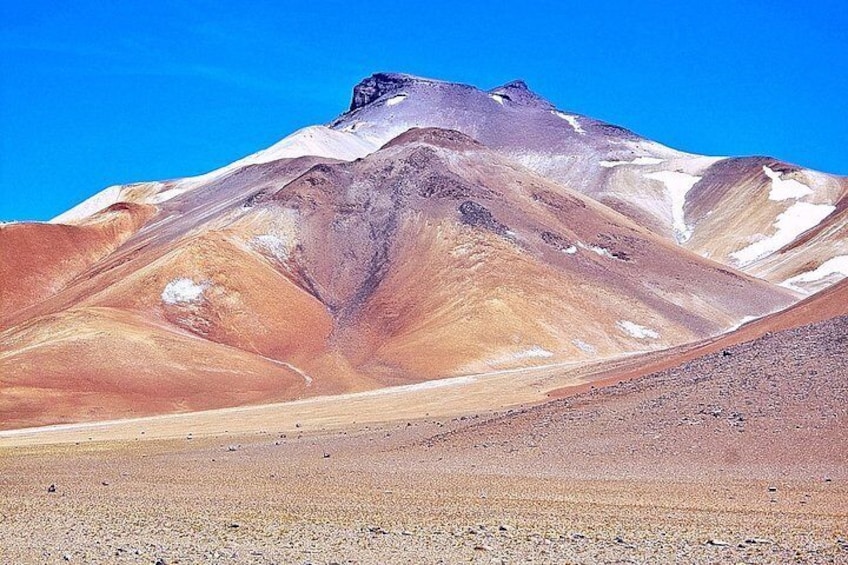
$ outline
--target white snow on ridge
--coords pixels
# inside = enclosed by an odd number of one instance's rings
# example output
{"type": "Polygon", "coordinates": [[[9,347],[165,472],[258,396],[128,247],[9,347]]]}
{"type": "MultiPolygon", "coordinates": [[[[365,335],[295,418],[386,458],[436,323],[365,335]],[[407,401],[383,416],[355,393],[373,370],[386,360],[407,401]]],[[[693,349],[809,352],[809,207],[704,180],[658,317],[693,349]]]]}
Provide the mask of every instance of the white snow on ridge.
{"type": "Polygon", "coordinates": [[[780,173],[773,170],[766,166],[762,167],[764,173],[771,181],[771,189],[769,195],[769,200],[780,201],[790,199],[798,199],[813,193],[813,190],[808,186],[794,179],[783,180],[780,173]]]}
{"type": "Polygon", "coordinates": [[[618,326],[629,335],[637,339],[659,339],[660,335],[655,331],[647,327],[640,325],[628,320],[621,320],[617,322],[618,326]]]}
{"type": "Polygon", "coordinates": [[[190,187],[183,188],[173,188],[156,194],[152,197],[147,200],[148,203],[154,204],[158,204],[169,200],[184,193],[190,189],[190,187]]]}
{"type": "Polygon", "coordinates": [[[179,278],[171,281],[167,284],[161,294],[161,298],[164,303],[172,305],[180,305],[196,303],[202,300],[204,291],[209,287],[209,283],[201,283],[199,284],[188,278],[179,278]]]}
{"type": "Polygon", "coordinates": [[[684,210],[687,194],[691,189],[702,177],[675,171],[660,171],[643,175],[647,178],[660,181],[666,186],[671,200],[672,212],[672,224],[678,244],[687,241],[691,236],[691,229],[688,228],[685,221],[684,210]]]}
{"type": "MultiPolygon", "coordinates": [[[[309,126],[293,133],[270,147],[252,154],[220,168],[201,175],[175,180],[170,189],[141,200],[142,203],[158,204],[210,182],[231,172],[249,165],[262,164],[281,159],[312,156],[349,161],[364,157],[378,149],[387,139],[372,139],[346,131],[340,131],[324,126],[309,126]]],[[[50,223],[64,223],[78,221],[122,200],[122,186],[118,185],[109,187],[82,202],[76,206],[52,219],[50,223]]]]}
{"type": "Polygon", "coordinates": [[[261,164],[285,158],[295,158],[305,156],[314,156],[351,161],[365,156],[379,148],[373,144],[352,133],[335,130],[324,126],[310,126],[295,132],[268,148],[248,156],[214,172],[218,173],[236,169],[252,164],[261,164]]]}
{"type": "Polygon", "coordinates": [[[799,274],[784,281],[779,285],[801,292],[808,292],[796,285],[801,283],[818,281],[832,275],[841,275],[842,278],[848,277],[848,255],[841,255],[830,258],[820,265],[815,270],[799,274]]]}
{"type": "Polygon", "coordinates": [[[120,201],[122,185],[111,186],[92,196],[68,210],[50,220],[50,223],[63,223],[72,222],[86,218],[120,201]]]}
{"type": "Polygon", "coordinates": [[[579,134],[584,135],[587,133],[582,127],[578,121],[577,116],[571,115],[558,111],[552,111],[555,115],[567,121],[574,131],[579,134]]]}
{"type": "Polygon", "coordinates": [[[774,224],[776,231],[773,235],[766,237],[730,254],[732,258],[736,261],[738,266],[744,266],[774,252],[793,241],[803,233],[819,224],[836,209],[834,205],[814,204],[803,202],[796,202],[777,217],[774,224]]]}
{"type": "Polygon", "coordinates": [[[501,105],[504,105],[504,98],[502,95],[496,94],[490,94],[489,97],[494,100],[501,105]]]}
{"type": "Polygon", "coordinates": [[[403,93],[396,95],[386,101],[386,105],[389,106],[393,106],[398,104],[404,100],[408,95],[404,93],[403,93]]]}
{"type": "Polygon", "coordinates": [[[599,165],[605,168],[612,168],[625,165],[653,165],[662,163],[665,160],[660,158],[641,156],[643,157],[638,157],[630,161],[600,161],[599,165]]]}

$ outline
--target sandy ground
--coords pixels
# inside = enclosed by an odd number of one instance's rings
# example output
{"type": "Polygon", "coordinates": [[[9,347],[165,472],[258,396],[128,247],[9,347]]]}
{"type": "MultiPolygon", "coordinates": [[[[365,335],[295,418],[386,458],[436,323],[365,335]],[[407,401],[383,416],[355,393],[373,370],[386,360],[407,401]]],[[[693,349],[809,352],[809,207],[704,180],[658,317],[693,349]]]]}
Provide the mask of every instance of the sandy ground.
{"type": "MultiPolygon", "coordinates": [[[[0,561],[10,563],[808,563],[848,563],[848,347],[848,319],[772,334],[640,379],[532,407],[457,416],[342,425],[329,431],[302,427],[190,435],[169,439],[69,442],[25,445],[6,438],[0,450],[0,561]]],[[[451,388],[430,390],[448,400],[451,388]]]]}

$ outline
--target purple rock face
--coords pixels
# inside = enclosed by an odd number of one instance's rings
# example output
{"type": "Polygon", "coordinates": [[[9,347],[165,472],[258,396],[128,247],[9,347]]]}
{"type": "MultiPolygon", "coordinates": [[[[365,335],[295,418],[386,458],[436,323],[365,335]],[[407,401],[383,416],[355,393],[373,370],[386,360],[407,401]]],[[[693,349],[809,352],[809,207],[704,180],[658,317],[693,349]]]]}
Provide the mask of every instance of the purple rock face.
{"type": "Polygon", "coordinates": [[[415,79],[406,75],[387,73],[377,73],[363,80],[354,87],[352,100],[349,111],[353,111],[367,105],[384,96],[398,91],[406,84],[415,79]]]}
{"type": "MultiPolygon", "coordinates": [[[[603,166],[604,162],[629,162],[639,157],[658,159],[683,155],[666,147],[646,140],[627,130],[572,112],[562,111],[531,90],[523,80],[516,80],[487,91],[466,85],[399,74],[378,73],[363,80],[354,89],[350,110],[329,125],[333,129],[350,132],[381,145],[412,128],[438,128],[458,131],[495,150],[511,160],[559,183],[594,197],[626,214],[634,216],[626,203],[605,199],[605,194],[618,194],[620,187],[610,185],[614,180],[611,169],[603,166]]],[[[662,227],[662,220],[651,217],[650,224],[662,227]]]]}
{"type": "MultiPolygon", "coordinates": [[[[516,80],[487,91],[464,85],[399,74],[379,73],[362,80],[354,89],[350,110],[333,122],[330,127],[341,130],[366,125],[374,128],[374,134],[382,134],[389,139],[412,127],[435,127],[460,131],[492,148],[542,152],[550,154],[580,155],[589,152],[608,158],[621,142],[642,140],[628,130],[573,113],[560,112],[549,102],[529,89],[524,81],[516,80]]],[[[632,149],[622,147],[622,158],[630,156],[632,149]]]]}

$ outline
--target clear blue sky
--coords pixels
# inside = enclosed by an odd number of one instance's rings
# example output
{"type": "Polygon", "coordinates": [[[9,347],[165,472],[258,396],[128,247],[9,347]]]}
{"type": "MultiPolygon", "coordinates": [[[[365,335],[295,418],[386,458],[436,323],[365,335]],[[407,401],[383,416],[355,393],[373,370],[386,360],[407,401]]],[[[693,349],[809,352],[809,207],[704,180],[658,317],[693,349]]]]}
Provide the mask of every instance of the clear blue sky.
{"type": "Polygon", "coordinates": [[[848,4],[845,0],[795,1],[719,1],[475,2],[443,1],[277,2],[255,1],[137,2],[0,0],[0,220],[48,219],[110,184],[199,174],[267,146],[303,125],[327,122],[346,109],[353,84],[375,71],[397,71],[491,87],[519,78],[560,107],[616,123],[677,148],[707,154],[767,154],[828,172],[848,174],[848,4]]]}

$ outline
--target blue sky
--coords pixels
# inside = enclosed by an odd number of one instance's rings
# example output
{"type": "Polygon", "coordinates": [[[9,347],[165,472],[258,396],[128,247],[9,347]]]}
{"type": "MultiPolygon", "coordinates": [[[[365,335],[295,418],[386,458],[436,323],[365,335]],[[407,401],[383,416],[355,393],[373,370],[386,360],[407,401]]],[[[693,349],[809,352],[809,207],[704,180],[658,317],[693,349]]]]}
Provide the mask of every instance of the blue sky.
{"type": "Polygon", "coordinates": [[[110,184],[184,176],[205,172],[269,145],[301,126],[329,121],[348,107],[352,85],[375,71],[397,71],[491,87],[519,78],[560,107],[618,124],[677,148],[699,153],[733,155],[766,154],[829,172],[848,175],[848,5],[844,0],[797,2],[781,1],[645,2],[458,2],[454,1],[234,2],[48,2],[0,1],[0,220],[48,219],[110,184]]]}

